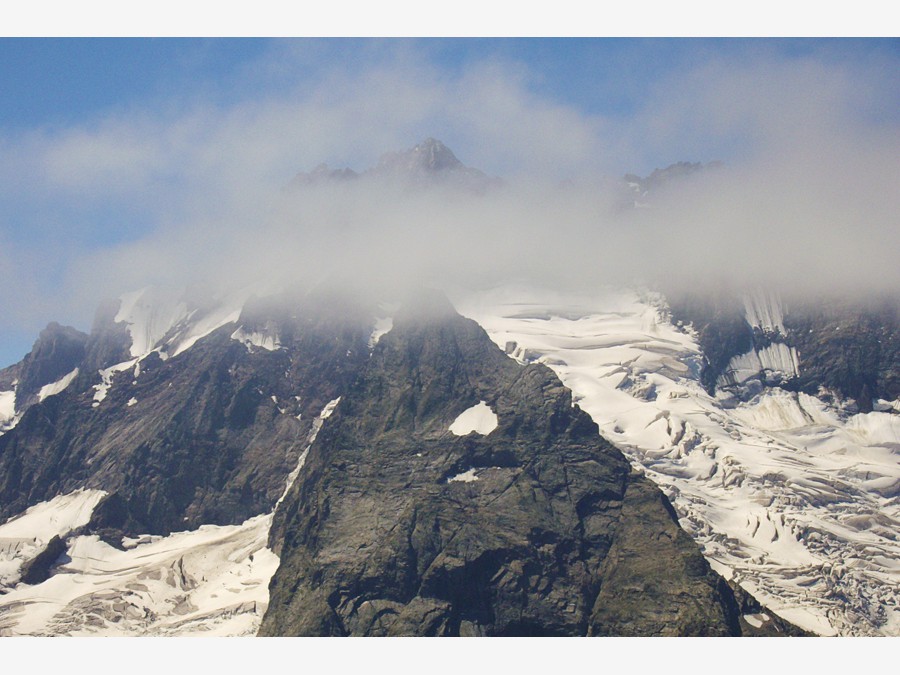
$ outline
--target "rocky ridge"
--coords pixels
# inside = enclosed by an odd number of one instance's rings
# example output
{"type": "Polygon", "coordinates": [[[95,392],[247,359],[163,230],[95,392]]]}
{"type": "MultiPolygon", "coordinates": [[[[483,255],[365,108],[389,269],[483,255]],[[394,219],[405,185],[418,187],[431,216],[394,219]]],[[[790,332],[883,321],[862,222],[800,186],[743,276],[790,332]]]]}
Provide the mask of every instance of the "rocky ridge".
{"type": "Polygon", "coordinates": [[[501,352],[475,322],[461,318],[443,298],[431,296],[394,318],[394,328],[381,339],[360,378],[345,394],[333,417],[312,446],[301,473],[276,516],[270,542],[282,560],[270,586],[270,601],[260,635],[736,635],[756,630],[743,620],[730,586],[710,568],[697,547],[681,529],[665,496],[643,476],[632,472],[624,456],[599,436],[596,425],[578,408],[554,374],[542,365],[520,366],[501,352]],[[495,411],[499,425],[489,433],[458,436],[448,430],[456,417],[480,401],[495,411]]]}

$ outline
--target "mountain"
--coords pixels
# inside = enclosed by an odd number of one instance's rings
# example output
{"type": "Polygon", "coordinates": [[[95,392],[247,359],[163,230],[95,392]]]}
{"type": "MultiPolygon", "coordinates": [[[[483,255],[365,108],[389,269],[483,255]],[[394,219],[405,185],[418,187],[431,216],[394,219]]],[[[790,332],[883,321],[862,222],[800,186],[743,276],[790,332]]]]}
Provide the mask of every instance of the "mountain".
{"type": "Polygon", "coordinates": [[[440,141],[433,138],[428,138],[408,150],[383,154],[375,166],[360,173],[348,168],[331,169],[325,164],[321,164],[312,171],[298,173],[289,186],[295,190],[325,182],[339,183],[358,180],[397,183],[412,189],[420,190],[426,187],[447,186],[477,193],[482,193],[503,183],[498,178],[489,176],[477,169],[464,165],[449,148],[440,141]]]}
{"type": "MultiPolygon", "coordinates": [[[[601,434],[619,448],[666,493],[679,516],[679,522],[702,547],[713,568],[755,595],[771,609],[805,629],[820,634],[872,635],[897,633],[900,604],[897,581],[900,469],[897,459],[900,419],[898,402],[877,401],[878,409],[867,413],[826,393],[820,397],[787,388],[793,378],[743,356],[748,377],[737,386],[722,384],[711,392],[707,383],[711,347],[725,351],[714,330],[700,332],[676,318],[665,296],[639,289],[613,289],[579,295],[511,285],[472,295],[460,304],[460,312],[482,324],[495,342],[521,363],[545,363],[573,393],[574,401],[598,423],[601,434]]],[[[759,320],[758,304],[748,320],[777,323],[776,307],[770,305],[759,320]]],[[[748,341],[737,351],[754,350],[750,322],[725,324],[748,334],[748,341]]],[[[806,356],[801,352],[797,360],[802,375],[806,356]]]]}
{"type": "Polygon", "coordinates": [[[0,629],[9,634],[194,634],[207,630],[229,634],[252,633],[262,617],[261,634],[468,634],[499,635],[669,634],[728,635],[797,632],[772,613],[764,627],[747,623],[735,590],[710,568],[695,543],[681,530],[667,498],[602,437],[559,380],[544,366],[523,366],[508,358],[475,322],[461,317],[440,293],[413,298],[393,317],[378,317],[376,307],[340,292],[317,288],[305,294],[247,298],[239,311],[192,296],[149,290],[123,297],[115,315],[101,313],[77,367],[85,372],[21,412],[17,425],[0,438],[5,513],[19,515],[0,528],[6,558],[0,629]],[[87,355],[105,351],[128,360],[87,373],[87,355]],[[47,617],[47,593],[56,593],[58,604],[47,617]],[[83,592],[85,578],[103,590],[83,592]],[[271,576],[270,598],[261,593],[271,576]]]}
{"type": "Polygon", "coordinates": [[[520,366],[503,354],[475,322],[461,318],[442,297],[424,297],[400,313],[308,455],[303,472],[276,515],[270,543],[282,561],[270,585],[271,601],[260,631],[266,635],[738,635],[746,630],[731,589],[706,563],[695,544],[681,531],[666,499],[643,475],[632,473],[625,457],[598,435],[596,425],[572,403],[570,394],[546,366],[520,366]]]}
{"type": "MultiPolygon", "coordinates": [[[[0,635],[900,635],[900,551],[896,315],[891,303],[789,303],[771,289],[694,296],[625,286],[565,292],[521,284],[405,294],[350,286],[333,278],[311,288],[253,287],[226,293],[206,288],[145,288],[102,303],[89,334],[50,323],[21,362],[0,371],[0,553],[0,635]]],[[[365,173],[318,169],[299,181],[401,181],[409,190],[451,185],[477,193],[498,183],[461,163],[442,143],[429,139],[409,151],[387,155],[365,173]]]]}

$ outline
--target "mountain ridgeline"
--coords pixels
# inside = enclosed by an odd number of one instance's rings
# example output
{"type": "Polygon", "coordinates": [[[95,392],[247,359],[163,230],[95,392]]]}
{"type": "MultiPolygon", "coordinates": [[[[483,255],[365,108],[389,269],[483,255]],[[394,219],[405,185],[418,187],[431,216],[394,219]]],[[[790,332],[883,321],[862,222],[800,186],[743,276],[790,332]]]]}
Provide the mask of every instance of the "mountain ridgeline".
{"type": "Polygon", "coordinates": [[[91,527],[113,543],[124,534],[163,534],[204,524],[232,524],[272,509],[297,458],[313,421],[328,401],[337,397],[368,356],[369,323],[358,309],[326,293],[308,295],[289,310],[260,302],[248,302],[237,322],[225,324],[179,355],[165,358],[165,351],[150,351],[137,360],[129,351],[129,332],[102,312],[91,335],[73,337],[74,331],[52,326],[43,332],[31,353],[15,369],[18,374],[17,397],[26,403],[15,428],[0,437],[0,516],[9,517],[32,505],[81,488],[103,489],[109,496],[96,508],[91,527]],[[249,333],[268,324],[284,348],[272,350],[246,345],[232,336],[238,326],[249,333]],[[72,367],[78,372],[64,390],[40,400],[35,391],[72,367]],[[83,345],[83,351],[59,346],[83,345]]]}
{"type": "Polygon", "coordinates": [[[540,365],[520,366],[506,356],[475,322],[460,317],[441,295],[428,295],[406,308],[380,343],[309,452],[303,472],[276,515],[270,542],[282,559],[272,581],[269,608],[261,628],[261,635],[738,635],[753,628],[743,622],[731,588],[711,568],[682,529],[664,495],[645,478],[632,472],[624,456],[599,436],[595,423],[572,403],[571,396],[549,369],[540,365]],[[482,401],[497,415],[497,427],[488,433],[456,434],[449,429],[456,416],[482,401]]]}
{"type": "MultiPolygon", "coordinates": [[[[101,305],[90,334],[50,323],[21,362],[0,371],[0,524],[13,526],[0,535],[0,634],[59,634],[95,628],[113,634],[174,634],[215,620],[225,633],[273,636],[509,636],[804,635],[711,567],[695,538],[719,526],[689,521],[668,476],[689,477],[689,462],[714,466],[703,477],[745,497],[727,450],[661,406],[693,396],[697,342],[703,355],[702,383],[708,392],[727,392],[721,414],[773,386],[854,400],[862,411],[898,397],[897,310],[891,303],[866,307],[787,306],[776,293],[668,297],[668,304],[641,305],[641,326],[666,327],[692,345],[682,355],[663,339],[665,374],[681,387],[678,399],[664,398],[631,435],[587,404],[561,357],[540,357],[541,340],[529,321],[557,330],[565,348],[580,349],[571,324],[592,316],[563,308],[522,318],[536,343],[502,351],[502,329],[462,317],[440,291],[419,291],[398,306],[366,292],[325,283],[313,289],[227,296],[201,290],[144,289],[101,305]],[[108,591],[53,598],[65,608],[33,630],[27,614],[46,601],[39,593],[20,600],[22,588],[48,589],[65,574],[79,588],[78,574],[101,575],[100,558],[137,579],[108,591]],[[135,571],[149,547],[198,532],[234,545],[209,578],[229,578],[227,590],[205,588],[209,549],[179,554],[158,568],[135,571]],[[80,511],[38,537],[15,524],[59,514],[67,503],[80,511]],[[195,606],[255,584],[261,593],[235,607],[224,601],[195,606]],[[600,435],[600,427],[626,450],[645,442],[651,457],[643,466],[600,435]],[[665,442],[647,441],[655,425],[667,427],[665,442]],[[168,594],[163,604],[147,588],[151,581],[168,594]]],[[[406,152],[386,154],[376,167],[361,173],[322,166],[297,176],[289,188],[300,195],[312,183],[374,179],[407,187],[448,186],[482,194],[501,182],[465,165],[441,142],[429,139],[406,152]]],[[[589,381],[588,390],[633,408],[657,402],[656,384],[636,367],[643,381],[619,375],[609,392],[589,381]]],[[[680,164],[622,184],[633,205],[709,166],[680,164]]],[[[581,354],[624,345],[635,350],[654,341],[630,330],[587,342],[581,354]]],[[[598,381],[624,372],[641,359],[615,357],[589,376],[598,381]]],[[[897,485],[878,475],[877,494],[892,499],[897,485]]],[[[722,547],[737,542],[716,531],[722,547]]]]}
{"type": "MultiPolygon", "coordinates": [[[[479,325],[458,315],[443,295],[429,292],[406,304],[376,345],[372,335],[377,309],[348,295],[320,290],[300,296],[249,300],[237,317],[208,332],[181,352],[176,346],[191,323],[175,322],[145,355],[134,357],[137,326],[114,320],[121,308],[103,308],[90,336],[51,324],[23,362],[1,372],[23,401],[15,425],[0,436],[0,512],[5,518],[59,495],[88,487],[106,492],[78,535],[97,535],[116,547],[124,536],[161,535],[211,524],[227,525],[275,511],[268,546],[280,556],[261,635],[697,635],[790,634],[798,631],[776,617],[760,630],[743,620],[740,596],[710,568],[697,546],[682,529],[666,497],[607,442],[552,372],[542,365],[520,366],[495,345],[479,325]],[[453,419],[481,402],[497,416],[496,428],[486,433],[451,433],[453,419]],[[303,468],[280,504],[279,500],[298,461],[303,468]],[[329,404],[335,411],[318,432],[329,404]]],[[[43,583],[65,558],[65,538],[56,537],[23,567],[21,583],[43,583]]]]}

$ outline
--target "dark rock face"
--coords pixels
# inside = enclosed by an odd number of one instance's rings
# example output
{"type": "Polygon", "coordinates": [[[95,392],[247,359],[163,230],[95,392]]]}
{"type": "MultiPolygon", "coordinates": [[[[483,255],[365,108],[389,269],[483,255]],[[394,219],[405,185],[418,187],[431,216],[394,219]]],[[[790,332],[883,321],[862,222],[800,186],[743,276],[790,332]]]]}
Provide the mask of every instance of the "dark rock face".
{"type": "MultiPolygon", "coordinates": [[[[97,325],[110,327],[91,336],[83,353],[81,374],[66,390],[28,408],[16,428],[0,437],[0,519],[23,511],[31,505],[83,487],[107,490],[111,495],[98,507],[92,527],[113,542],[123,534],[166,533],[207,524],[234,524],[272,509],[283,491],[287,475],[294,468],[312,424],[324,406],[342,393],[368,358],[369,318],[362,309],[338,297],[316,293],[287,307],[264,307],[281,336],[281,350],[252,349],[230,337],[237,325],[229,323],[196,343],[191,349],[164,361],[155,353],[141,360],[139,375],[132,368],[116,374],[105,399],[95,408],[93,399],[100,377],[95,367],[108,367],[128,356],[121,326],[100,320],[97,325]]],[[[248,305],[247,324],[255,325],[262,321],[261,308],[248,305]]]]}
{"type": "Polygon", "coordinates": [[[794,301],[784,316],[785,335],[771,335],[750,327],[744,317],[744,310],[738,294],[725,292],[708,296],[673,294],[669,298],[673,321],[693,324],[705,361],[700,380],[709,393],[713,393],[730,360],[734,357],[777,341],[796,349],[799,359],[799,376],[778,384],[787,389],[817,395],[823,389],[856,401],[861,412],[870,412],[876,399],[896,400],[900,394],[900,309],[896,299],[794,301]]]}
{"type": "Polygon", "coordinates": [[[48,579],[51,575],[50,571],[55,562],[66,552],[66,544],[58,535],[54,535],[50,540],[45,547],[37,556],[26,563],[22,567],[20,581],[25,584],[34,585],[39,584],[48,579]]]}
{"type": "Polygon", "coordinates": [[[84,357],[88,336],[71,327],[64,327],[55,322],[49,324],[40,334],[31,351],[23,360],[19,374],[19,382],[16,392],[16,406],[20,411],[33,401],[38,392],[43,386],[57,381],[78,367],[84,357]]]}
{"type": "Polygon", "coordinates": [[[754,347],[753,332],[744,317],[744,309],[739,297],[723,293],[710,296],[704,296],[684,294],[671,295],[669,299],[673,321],[692,325],[698,336],[698,341],[704,356],[704,363],[701,373],[701,383],[710,394],[715,391],[717,381],[732,358],[749,351],[754,347]]]}
{"type": "Polygon", "coordinates": [[[431,297],[395,318],[393,330],[381,339],[359,380],[350,388],[314,443],[295,485],[276,514],[270,544],[280,552],[281,564],[270,585],[270,603],[260,635],[740,635],[735,598],[679,526],[665,497],[643,477],[632,473],[625,457],[600,437],[596,424],[572,402],[570,394],[549,369],[540,365],[520,366],[503,354],[478,325],[457,315],[443,299],[431,297]],[[498,427],[488,435],[455,436],[448,428],[458,415],[483,400],[498,416],[498,427]]]}
{"type": "Polygon", "coordinates": [[[900,395],[900,326],[897,301],[881,301],[861,306],[848,303],[799,306],[785,317],[785,325],[790,334],[791,344],[796,347],[800,357],[800,373],[793,388],[816,395],[820,386],[856,400],[861,412],[871,412],[874,399],[896,400],[900,395]]]}

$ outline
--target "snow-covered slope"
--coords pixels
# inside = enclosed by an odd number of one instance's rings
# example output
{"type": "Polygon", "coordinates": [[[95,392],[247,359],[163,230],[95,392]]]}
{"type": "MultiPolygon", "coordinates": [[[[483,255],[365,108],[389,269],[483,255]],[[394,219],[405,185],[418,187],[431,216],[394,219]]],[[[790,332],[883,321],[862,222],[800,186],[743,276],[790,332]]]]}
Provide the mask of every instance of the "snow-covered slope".
{"type": "Polygon", "coordinates": [[[148,287],[141,290],[121,296],[119,310],[114,319],[116,323],[125,324],[132,339],[130,350],[132,358],[140,359],[157,350],[163,358],[172,357],[188,349],[198,341],[218,328],[238,320],[244,304],[254,290],[249,288],[237,292],[228,297],[220,298],[209,307],[194,306],[186,299],[184,290],[171,290],[154,287],[148,287]]]}
{"type": "Polygon", "coordinates": [[[92,535],[70,538],[65,560],[47,581],[33,586],[22,584],[0,598],[0,635],[72,636],[205,635],[233,636],[255,634],[268,600],[268,582],[278,565],[278,558],[265,546],[273,515],[267,513],[235,526],[203,526],[194,531],[174,533],[167,537],[144,537],[126,542],[126,550],[115,549],[92,535]]]}
{"type": "MultiPolygon", "coordinates": [[[[456,307],[483,326],[498,345],[519,361],[548,364],[573,392],[575,400],[598,424],[603,435],[617,445],[670,496],[685,529],[697,539],[717,571],[733,578],[786,619],[822,635],[900,635],[900,418],[889,411],[843,416],[814,397],[769,387],[749,402],[736,404],[733,398],[709,396],[699,382],[701,355],[692,333],[672,326],[662,297],[649,293],[609,289],[578,297],[505,286],[492,291],[460,298],[456,307]]],[[[753,310],[757,327],[778,329],[781,321],[764,301],[753,310]]]]}
{"type": "MultiPolygon", "coordinates": [[[[187,636],[195,635],[226,636],[255,635],[268,603],[268,583],[278,566],[278,557],[267,547],[274,512],[253,517],[238,525],[226,526],[204,525],[193,531],[176,532],[166,537],[146,535],[122,541],[124,551],[113,547],[94,536],[68,536],[67,549],[48,580],[36,585],[18,584],[21,564],[35,557],[55,534],[65,538],[87,522],[105,492],[96,490],[80,490],[37,505],[0,527],[0,596],[0,636],[30,635],[187,636]]],[[[340,399],[328,402],[315,420],[297,466],[286,479],[285,493],[295,480],[324,421],[332,414],[340,399]]]]}

